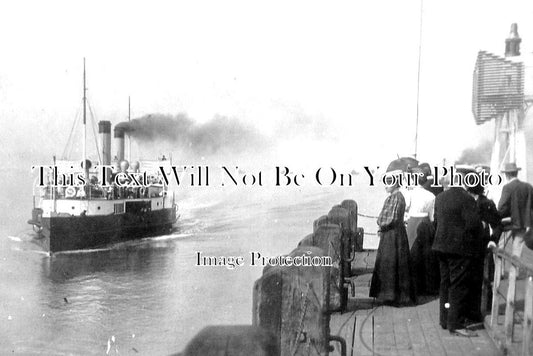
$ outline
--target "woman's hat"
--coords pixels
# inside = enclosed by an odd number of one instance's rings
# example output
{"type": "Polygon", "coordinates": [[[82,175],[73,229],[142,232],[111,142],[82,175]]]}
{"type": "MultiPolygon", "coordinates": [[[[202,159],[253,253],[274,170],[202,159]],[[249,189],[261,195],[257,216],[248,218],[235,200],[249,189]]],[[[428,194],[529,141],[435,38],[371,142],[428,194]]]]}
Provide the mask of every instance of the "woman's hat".
{"type": "Polygon", "coordinates": [[[403,173],[403,170],[399,169],[394,169],[390,170],[387,170],[386,175],[389,176],[399,175],[403,173]]]}
{"type": "Polygon", "coordinates": [[[396,177],[403,175],[403,171],[400,169],[393,169],[391,170],[387,169],[387,171],[384,175],[384,182],[389,186],[393,184],[394,182],[397,187],[399,184],[399,178],[396,177]]]}

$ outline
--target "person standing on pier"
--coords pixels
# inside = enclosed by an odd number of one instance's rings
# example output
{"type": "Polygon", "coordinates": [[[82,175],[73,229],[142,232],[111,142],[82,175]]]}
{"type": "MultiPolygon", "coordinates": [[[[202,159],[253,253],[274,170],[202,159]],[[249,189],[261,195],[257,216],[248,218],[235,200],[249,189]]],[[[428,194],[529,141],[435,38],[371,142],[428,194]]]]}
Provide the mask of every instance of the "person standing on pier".
{"type": "MultiPolygon", "coordinates": [[[[453,334],[466,337],[477,336],[475,332],[465,329],[465,323],[468,312],[471,283],[471,270],[473,266],[474,259],[482,248],[479,233],[481,223],[474,198],[468,194],[466,190],[455,182],[451,182],[455,184],[436,197],[435,206],[436,235],[433,246],[438,255],[441,279],[439,292],[440,302],[440,324],[442,328],[447,329],[453,334]]],[[[464,175],[464,172],[457,172],[464,175]]]]}
{"type": "Polygon", "coordinates": [[[407,191],[408,206],[407,211],[408,218],[407,225],[407,231],[409,244],[409,248],[412,248],[417,235],[416,232],[420,223],[427,221],[433,222],[434,207],[435,195],[422,187],[423,184],[427,182],[427,178],[422,170],[416,167],[415,166],[413,173],[422,175],[418,177],[418,182],[411,189],[407,191]]]}
{"type": "Polygon", "coordinates": [[[428,163],[424,162],[419,164],[418,169],[419,169],[423,172],[425,177],[426,177],[425,181],[421,184],[423,188],[430,192],[435,196],[439,194],[444,191],[444,189],[442,185],[438,184],[433,185],[435,182],[432,173],[431,167],[428,163]]]}
{"type": "Polygon", "coordinates": [[[427,173],[419,167],[415,167],[412,172],[420,174],[417,184],[409,192],[410,201],[408,214],[409,218],[407,225],[407,232],[409,243],[413,272],[413,277],[417,297],[424,295],[434,295],[438,294],[438,289],[440,279],[438,261],[436,254],[432,249],[435,233],[433,222],[434,218],[434,209],[435,195],[422,187],[427,183],[427,173]]]}
{"type": "MultiPolygon", "coordinates": [[[[482,222],[482,228],[479,230],[481,243],[477,256],[474,256],[473,267],[471,270],[471,283],[469,302],[470,306],[467,313],[467,318],[474,323],[479,323],[483,321],[482,310],[488,310],[490,303],[489,299],[486,306],[481,307],[482,301],[483,272],[486,255],[491,253],[487,250],[487,246],[490,241],[497,242],[501,233],[501,218],[493,201],[486,197],[485,193],[485,189],[481,184],[471,187],[467,187],[467,190],[475,200],[478,213],[482,222]]],[[[487,260],[489,272],[489,280],[492,280],[492,275],[494,268],[493,258],[487,260]]]]}
{"type": "MultiPolygon", "coordinates": [[[[385,201],[381,212],[377,221],[379,228],[380,240],[377,252],[375,265],[372,277],[369,296],[376,298],[380,302],[385,304],[397,306],[414,304],[416,300],[412,278],[412,273],[408,242],[406,230],[404,222],[404,215],[406,206],[404,197],[399,190],[399,185],[396,179],[396,184],[385,187],[389,195],[385,201]]],[[[403,172],[399,170],[386,173],[391,178],[403,172]]]]}
{"type": "Polygon", "coordinates": [[[505,234],[503,239],[500,242],[500,247],[504,248],[511,236],[512,238],[512,254],[520,257],[521,255],[524,243],[524,237],[529,231],[533,222],[532,210],[533,206],[533,188],[529,183],[520,181],[517,177],[518,172],[521,168],[517,167],[515,163],[507,163],[501,172],[505,174],[508,183],[503,187],[498,206],[498,210],[503,220],[505,230],[511,232],[505,234]]]}

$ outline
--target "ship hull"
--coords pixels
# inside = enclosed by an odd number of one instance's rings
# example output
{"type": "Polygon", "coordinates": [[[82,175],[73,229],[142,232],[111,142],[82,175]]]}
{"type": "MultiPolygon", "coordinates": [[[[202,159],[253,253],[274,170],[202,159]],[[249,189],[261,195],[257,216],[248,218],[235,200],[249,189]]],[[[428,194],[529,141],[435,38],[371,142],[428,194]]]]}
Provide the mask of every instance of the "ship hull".
{"type": "Polygon", "coordinates": [[[90,216],[55,216],[42,218],[40,237],[37,241],[44,249],[52,253],[64,251],[87,249],[102,247],[109,244],[153,236],[170,232],[176,220],[176,209],[174,207],[140,213],[130,213],[90,216]]]}

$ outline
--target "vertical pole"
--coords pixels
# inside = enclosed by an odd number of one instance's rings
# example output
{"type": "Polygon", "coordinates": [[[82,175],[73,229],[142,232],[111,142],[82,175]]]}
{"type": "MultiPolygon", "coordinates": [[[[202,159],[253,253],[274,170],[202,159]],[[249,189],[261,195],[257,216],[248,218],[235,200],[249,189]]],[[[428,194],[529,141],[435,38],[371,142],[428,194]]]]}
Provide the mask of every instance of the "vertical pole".
{"type": "MultiPolygon", "coordinates": [[[[532,335],[533,329],[533,278],[530,274],[527,279],[526,284],[526,290],[524,302],[525,301],[524,312],[523,336],[522,341],[523,345],[522,350],[522,355],[528,355],[531,342],[532,335]]],[[[531,271],[528,272],[531,273],[531,271]]]]}
{"type": "Polygon", "coordinates": [[[492,302],[491,315],[490,324],[493,331],[496,327],[498,322],[498,318],[499,300],[498,291],[501,279],[501,261],[502,259],[493,252],[493,254],[495,261],[494,279],[492,289],[492,302]]]}
{"type": "MultiPolygon", "coordinates": [[[[87,161],[86,142],[86,76],[85,61],[85,57],[83,60],[83,161],[82,161],[86,183],[85,187],[87,187],[88,182],[89,182],[88,178],[89,178],[87,161]]],[[[87,193],[87,189],[85,189],[86,194],[87,193]]]]}
{"type": "Polygon", "coordinates": [[[490,262],[492,258],[492,253],[487,253],[484,259],[483,278],[482,290],[481,305],[481,312],[484,318],[488,313],[489,304],[490,298],[490,281],[489,277],[490,273],[490,262]]]}
{"type": "Polygon", "coordinates": [[[508,113],[508,132],[509,158],[509,162],[513,162],[517,163],[516,146],[516,142],[517,120],[517,115],[516,110],[513,110],[508,113]]]}
{"type": "Polygon", "coordinates": [[[417,159],[418,143],[418,137],[419,115],[419,105],[420,83],[420,78],[421,56],[422,30],[423,20],[423,0],[421,0],[420,5],[420,20],[419,37],[418,60],[417,86],[416,112],[416,117],[415,140],[415,149],[414,158],[417,159]]]}
{"type": "MultiPolygon", "coordinates": [[[[131,156],[131,138],[129,134],[128,135],[128,159],[131,165],[132,154],[131,156]]],[[[131,120],[131,104],[130,95],[128,98],[128,122],[132,121],[131,120]]]]}
{"type": "MultiPolygon", "coordinates": [[[[501,140],[501,132],[503,117],[497,117],[494,121],[494,131],[493,144],[490,165],[490,170],[492,174],[499,174],[501,167],[501,153],[502,149],[501,140]]],[[[500,185],[491,185],[488,195],[490,199],[494,201],[496,205],[498,204],[501,194],[502,189],[500,185]]]]}
{"type": "Polygon", "coordinates": [[[510,347],[512,343],[513,338],[514,324],[514,313],[515,299],[516,285],[517,267],[511,262],[510,264],[508,289],[507,293],[505,315],[504,327],[505,333],[505,344],[510,347]]]}
{"type": "Polygon", "coordinates": [[[511,125],[511,112],[507,111],[505,114],[504,141],[504,146],[506,149],[505,153],[500,163],[500,167],[504,166],[505,162],[512,162],[512,156],[510,156],[512,148],[511,145],[511,134],[512,130],[511,125]]]}
{"type": "MultiPolygon", "coordinates": [[[[56,212],[56,199],[57,185],[58,185],[56,181],[54,181],[54,186],[51,187],[52,191],[53,199],[53,211],[56,212]]],[[[56,157],[54,154],[53,159],[53,169],[55,169],[56,163],[56,157]]],[[[65,183],[64,181],[63,184],[65,183]]]]}
{"type": "Polygon", "coordinates": [[[517,166],[522,168],[518,175],[521,180],[526,181],[528,180],[529,173],[528,172],[528,167],[527,150],[528,146],[525,133],[524,124],[524,120],[526,115],[526,111],[520,111],[516,110],[515,127],[515,150],[516,162],[517,166]]]}

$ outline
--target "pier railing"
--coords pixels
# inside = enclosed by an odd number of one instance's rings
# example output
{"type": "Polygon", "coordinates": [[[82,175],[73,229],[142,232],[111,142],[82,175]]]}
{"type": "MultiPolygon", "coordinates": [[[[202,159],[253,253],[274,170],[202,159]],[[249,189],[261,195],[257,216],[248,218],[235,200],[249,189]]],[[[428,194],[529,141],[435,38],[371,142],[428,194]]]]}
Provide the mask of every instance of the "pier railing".
{"type": "MultiPolygon", "coordinates": [[[[485,320],[486,327],[496,343],[505,354],[530,356],[530,350],[533,345],[533,265],[525,262],[501,248],[494,246],[488,246],[492,253],[488,255],[485,265],[485,276],[488,277],[490,259],[494,257],[494,276],[492,286],[492,299],[490,315],[485,320]],[[505,306],[503,314],[500,310],[502,305],[499,300],[505,299],[505,306]],[[523,308],[519,302],[523,294],[524,302],[523,308]],[[518,278],[520,270],[526,279],[518,278]],[[505,291],[505,284],[508,285],[505,291]]],[[[487,307],[490,299],[490,286],[485,282],[483,298],[487,307]]]]}

